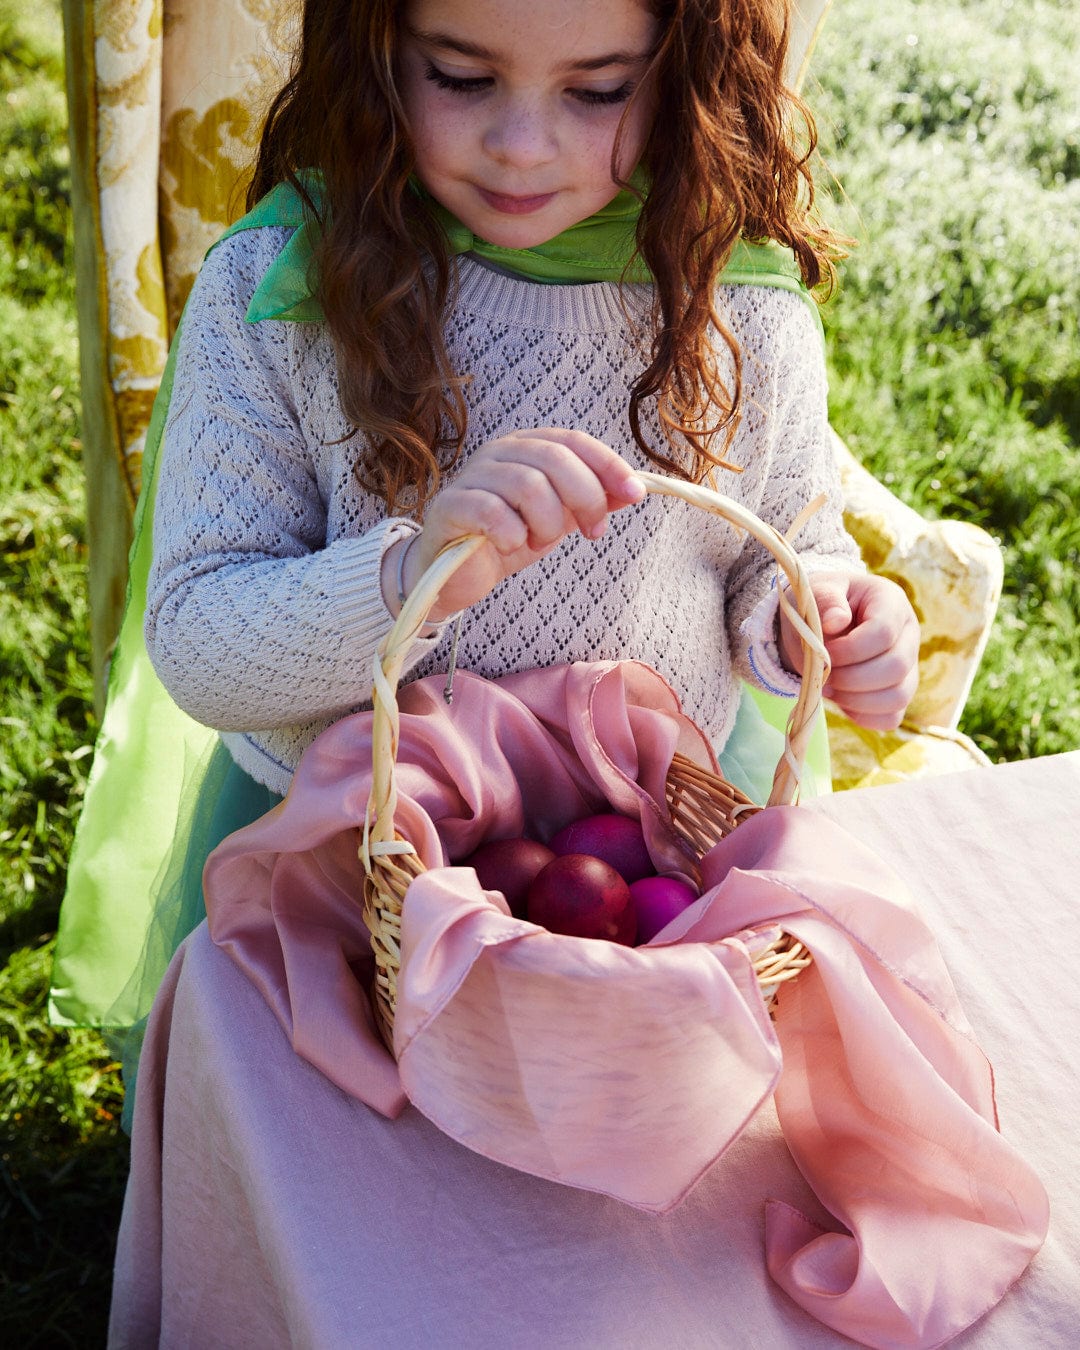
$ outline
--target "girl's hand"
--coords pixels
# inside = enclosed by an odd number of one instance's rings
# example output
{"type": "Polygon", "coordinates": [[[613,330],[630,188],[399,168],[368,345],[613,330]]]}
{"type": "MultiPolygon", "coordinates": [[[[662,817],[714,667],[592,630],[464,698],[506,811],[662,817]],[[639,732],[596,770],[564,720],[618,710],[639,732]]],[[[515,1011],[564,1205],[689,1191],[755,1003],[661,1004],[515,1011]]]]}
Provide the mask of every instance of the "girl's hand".
{"type": "MultiPolygon", "coordinates": [[[[917,618],[903,590],[891,580],[872,574],[821,573],[810,576],[810,584],[818,605],[831,671],[823,691],[847,716],[865,728],[886,731],[898,727],[918,684],[919,627],[917,618]]],[[[802,649],[797,633],[781,610],[781,654],[786,665],[797,674],[802,672],[802,649]]]]}
{"type": "Polygon", "coordinates": [[[403,577],[406,596],[445,545],[467,535],[482,535],[487,540],[447,582],[428,616],[434,621],[477,602],[499,582],[548,554],[573,529],[594,540],[604,535],[609,512],[643,499],[647,490],[627,463],[604,443],[581,431],[559,428],[514,431],[478,448],[460,474],[430,501],[421,533],[390,548],[383,560],[383,589],[396,612],[398,549],[406,549],[403,577]]]}

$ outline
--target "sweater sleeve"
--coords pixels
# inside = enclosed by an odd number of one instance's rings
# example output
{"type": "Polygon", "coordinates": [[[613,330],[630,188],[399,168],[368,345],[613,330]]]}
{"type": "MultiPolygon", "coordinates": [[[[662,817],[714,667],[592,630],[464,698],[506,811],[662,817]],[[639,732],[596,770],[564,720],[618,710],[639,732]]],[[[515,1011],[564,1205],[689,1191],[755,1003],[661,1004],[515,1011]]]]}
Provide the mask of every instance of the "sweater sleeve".
{"type": "MultiPolygon", "coordinates": [[[[807,571],[859,571],[863,568],[856,545],[844,527],[842,493],[829,430],[825,360],[821,334],[804,299],[787,291],[744,286],[737,302],[744,307],[735,324],[743,349],[743,403],[754,454],[744,473],[757,485],[750,488],[751,504],[760,518],[785,535],[801,512],[820,495],[824,500],[796,534],[793,543],[807,571]]],[[[732,653],[740,676],[777,694],[797,692],[797,682],[780,664],[777,643],[777,567],[773,555],[762,545],[750,539],[729,576],[727,621],[732,653]]]]}
{"type": "MultiPolygon", "coordinates": [[[[223,731],[269,728],[346,712],[369,698],[374,650],[393,622],[379,587],[383,553],[397,537],[417,527],[404,520],[371,518],[357,536],[327,540],[327,490],[318,450],[309,444],[290,390],[298,360],[295,326],[273,321],[247,324],[244,315],[253,290],[283,242],[282,230],[244,231],[214,249],[197,278],[184,317],[154,509],[154,551],[145,623],[146,644],[157,673],[177,703],[196,719],[223,731]]],[[[414,662],[432,646],[437,637],[414,648],[414,662]]]]}

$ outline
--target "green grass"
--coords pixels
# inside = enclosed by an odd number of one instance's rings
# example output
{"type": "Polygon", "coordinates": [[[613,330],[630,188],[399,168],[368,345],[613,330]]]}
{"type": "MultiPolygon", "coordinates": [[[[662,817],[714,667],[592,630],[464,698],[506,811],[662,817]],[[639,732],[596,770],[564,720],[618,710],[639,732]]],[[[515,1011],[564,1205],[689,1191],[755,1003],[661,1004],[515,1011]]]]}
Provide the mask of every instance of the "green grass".
{"type": "Polygon", "coordinates": [[[45,1003],[66,861],[88,769],[94,732],[87,624],[84,515],[61,34],[58,4],[0,0],[0,351],[0,687],[0,1148],[0,1342],[18,1347],[90,1346],[103,1343],[114,1237],[126,1165],[126,1143],[116,1127],[121,1092],[112,1058],[99,1038],[87,1031],[61,1032],[47,1025],[45,1003]]]}
{"type": "Polygon", "coordinates": [[[896,0],[887,6],[836,0],[807,93],[818,115],[824,156],[839,181],[829,217],[861,242],[844,268],[842,293],[829,312],[832,420],[859,457],[903,498],[927,514],[977,520],[1002,543],[1007,585],[989,648],[960,724],[994,759],[1023,758],[1080,746],[1080,518],[1074,506],[1080,499],[1080,272],[1075,263],[1080,233],[1080,103],[1075,76],[1080,44],[1073,0],[1027,0],[1023,2],[896,0]]]}
{"type": "MultiPolygon", "coordinates": [[[[1002,542],[1008,583],[998,622],[962,724],[994,758],[1019,758],[1080,745],[1078,594],[1080,467],[1080,273],[1074,263],[1080,228],[1080,107],[1073,73],[1080,61],[1072,0],[892,0],[836,0],[808,94],[819,114],[825,155],[842,183],[828,214],[860,241],[828,313],[834,423],[856,451],[903,498],[927,513],[977,519],[1002,542]]],[[[0,1342],[21,1347],[101,1344],[127,1149],[116,1123],[121,1090],[107,1048],[92,1033],[49,1028],[44,1010],[58,906],[94,737],[85,583],[85,536],[59,3],[0,0],[0,473],[0,1145],[0,1342]]]]}
{"type": "Polygon", "coordinates": [[[116,1129],[122,1094],[115,1067],[98,1037],[89,1031],[57,1032],[47,1024],[45,1005],[51,962],[51,942],[17,948],[0,975],[0,1082],[5,1092],[0,1112],[3,1146],[0,1162],[0,1248],[3,1274],[0,1286],[0,1337],[6,1345],[79,1348],[103,1344],[111,1279],[111,1261],[127,1164],[127,1149],[116,1129]]]}

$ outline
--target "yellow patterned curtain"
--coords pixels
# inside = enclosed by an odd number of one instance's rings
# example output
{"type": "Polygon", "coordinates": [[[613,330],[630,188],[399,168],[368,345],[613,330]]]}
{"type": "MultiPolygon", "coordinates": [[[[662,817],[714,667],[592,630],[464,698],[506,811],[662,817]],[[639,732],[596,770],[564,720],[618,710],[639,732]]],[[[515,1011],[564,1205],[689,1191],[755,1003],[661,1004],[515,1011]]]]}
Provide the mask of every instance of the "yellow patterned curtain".
{"type": "Polygon", "coordinates": [[[285,75],[298,12],[293,0],[64,0],[87,480],[93,649],[99,697],[107,658],[122,612],[133,507],[140,488],[142,452],[149,417],[172,335],[203,253],[242,209],[244,189],[265,108],[285,75]]]}

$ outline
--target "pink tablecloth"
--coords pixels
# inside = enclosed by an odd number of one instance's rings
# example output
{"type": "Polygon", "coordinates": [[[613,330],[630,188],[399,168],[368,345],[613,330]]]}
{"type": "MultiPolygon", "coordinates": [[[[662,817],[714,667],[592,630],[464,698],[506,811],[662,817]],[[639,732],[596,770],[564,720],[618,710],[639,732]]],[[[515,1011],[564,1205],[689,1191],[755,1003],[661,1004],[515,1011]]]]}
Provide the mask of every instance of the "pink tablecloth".
{"type": "MultiPolygon", "coordinates": [[[[813,1347],[851,1344],[803,1314],[769,1281],[762,1255],[765,1199],[775,1197],[825,1218],[788,1154],[769,1107],[678,1209],[664,1216],[649,1216],[608,1199],[513,1172],[461,1148],[412,1110],[390,1122],[345,1095],[293,1053],[261,996],[210,941],[204,927],[179,952],[158,1004],[143,1059],[131,1176],[118,1248],[112,1346],[273,1347],[602,1347],[813,1347]]],[[[1080,941],[1080,754],[847,794],[813,804],[880,852],[920,895],[979,1040],[995,1066],[1001,1127],[1039,1172],[1051,1196],[1050,1239],[1003,1303],[953,1345],[1073,1347],[1080,1300],[1080,1145],[1072,1116],[1080,1104],[1080,995],[1071,954],[1080,941]]]]}

